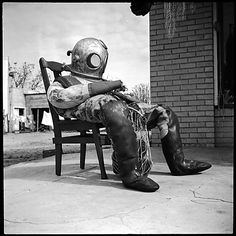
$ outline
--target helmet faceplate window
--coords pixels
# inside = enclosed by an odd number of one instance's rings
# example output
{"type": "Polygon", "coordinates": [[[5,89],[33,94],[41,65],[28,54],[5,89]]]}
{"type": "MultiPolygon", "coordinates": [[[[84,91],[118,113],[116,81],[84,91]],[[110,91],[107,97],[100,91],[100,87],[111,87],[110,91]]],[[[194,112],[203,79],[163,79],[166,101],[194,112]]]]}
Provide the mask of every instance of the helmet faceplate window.
{"type": "Polygon", "coordinates": [[[87,58],[87,64],[90,68],[94,69],[99,68],[101,63],[101,59],[100,56],[94,53],[90,54],[87,58]]]}

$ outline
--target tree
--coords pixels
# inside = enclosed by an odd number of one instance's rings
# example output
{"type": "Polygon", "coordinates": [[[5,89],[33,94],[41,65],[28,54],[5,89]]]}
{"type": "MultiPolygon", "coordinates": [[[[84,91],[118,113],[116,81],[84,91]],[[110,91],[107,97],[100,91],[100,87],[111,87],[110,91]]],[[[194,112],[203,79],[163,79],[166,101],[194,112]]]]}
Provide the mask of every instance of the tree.
{"type": "MultiPolygon", "coordinates": [[[[30,84],[29,88],[32,90],[36,91],[36,90],[40,91],[44,91],[44,87],[42,75],[40,70],[37,71],[37,72],[29,82],[29,86],[30,84]]],[[[49,78],[49,81],[52,82],[52,80],[50,74],[48,74],[49,78]]]]}
{"type": "Polygon", "coordinates": [[[27,79],[31,76],[34,69],[34,64],[26,64],[28,63],[24,62],[23,66],[19,67],[17,66],[17,62],[15,62],[13,67],[9,67],[9,71],[10,71],[9,75],[12,76],[14,83],[15,87],[18,88],[23,88],[26,80],[27,79]]]}
{"type": "MultiPolygon", "coordinates": [[[[9,74],[12,78],[14,82],[15,87],[18,88],[25,88],[30,90],[37,91],[39,92],[44,91],[43,79],[42,78],[41,72],[40,70],[36,71],[35,65],[24,62],[22,66],[18,66],[17,63],[16,61],[12,67],[9,64],[9,74]]],[[[50,74],[49,73],[49,77],[50,83],[52,80],[50,74]]]]}
{"type": "Polygon", "coordinates": [[[141,83],[136,85],[135,85],[132,90],[131,94],[137,99],[145,103],[151,104],[150,103],[150,89],[149,84],[141,83]]]}

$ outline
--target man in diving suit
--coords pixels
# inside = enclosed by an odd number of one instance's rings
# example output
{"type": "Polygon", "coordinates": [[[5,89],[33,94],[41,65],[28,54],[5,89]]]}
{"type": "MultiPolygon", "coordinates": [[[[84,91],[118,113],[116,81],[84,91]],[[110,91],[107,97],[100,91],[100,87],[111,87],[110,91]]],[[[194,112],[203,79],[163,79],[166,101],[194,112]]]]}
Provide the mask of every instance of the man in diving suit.
{"type": "Polygon", "coordinates": [[[130,97],[122,96],[116,96],[125,88],[121,80],[109,81],[102,78],[107,63],[108,53],[106,45],[100,40],[93,38],[84,38],[76,43],[73,49],[68,51],[67,54],[72,56],[71,65],[64,65],[66,69],[72,73],[68,76],[61,76],[54,80],[47,92],[47,96],[49,101],[54,107],[58,114],[66,118],[75,118],[97,123],[102,123],[106,128],[107,133],[111,140],[114,152],[112,156],[114,173],[114,164],[118,166],[118,173],[125,187],[139,191],[150,192],[156,191],[160,186],[146,175],[141,175],[136,166],[138,158],[138,146],[136,134],[129,118],[129,111],[128,104],[131,103],[142,109],[147,121],[146,125],[148,130],[158,127],[160,131],[160,136],[164,155],[172,175],[186,175],[195,174],[210,168],[210,164],[203,162],[185,159],[182,146],[179,130],[179,122],[176,114],[168,107],[144,104],[134,100],[130,97]]]}

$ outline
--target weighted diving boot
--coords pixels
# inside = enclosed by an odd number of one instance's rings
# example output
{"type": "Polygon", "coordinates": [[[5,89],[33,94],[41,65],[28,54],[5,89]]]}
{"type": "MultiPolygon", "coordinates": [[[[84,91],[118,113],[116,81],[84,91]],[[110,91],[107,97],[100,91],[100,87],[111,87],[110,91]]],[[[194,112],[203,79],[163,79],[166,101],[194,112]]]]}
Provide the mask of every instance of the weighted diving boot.
{"type": "Polygon", "coordinates": [[[167,108],[167,113],[169,117],[168,130],[168,134],[161,139],[162,145],[162,149],[166,160],[170,170],[173,175],[188,175],[195,174],[208,169],[211,167],[211,164],[204,162],[192,160],[189,160],[185,159],[184,154],[182,148],[182,143],[179,131],[179,123],[177,115],[169,108],[167,108]]]}
{"type": "Polygon", "coordinates": [[[168,107],[165,110],[166,114],[163,114],[155,110],[151,113],[150,118],[147,123],[148,129],[155,127],[157,125],[164,134],[161,140],[163,153],[166,160],[169,168],[173,176],[174,175],[187,175],[196,174],[202,171],[209,169],[211,166],[211,164],[195,160],[187,160],[184,155],[182,147],[182,143],[179,131],[179,123],[177,115],[168,107]],[[166,125],[164,129],[163,127],[164,121],[163,117],[167,116],[166,117],[166,125]]]}
{"type": "Polygon", "coordinates": [[[128,119],[128,115],[129,111],[126,105],[121,101],[111,101],[101,107],[102,113],[102,119],[105,126],[108,134],[112,141],[112,144],[117,160],[119,172],[119,175],[125,187],[131,189],[147,192],[153,192],[159,189],[159,185],[151,179],[146,176],[141,176],[139,172],[134,168],[137,164],[138,158],[138,148],[136,139],[136,135],[133,129],[131,121],[128,119]]]}

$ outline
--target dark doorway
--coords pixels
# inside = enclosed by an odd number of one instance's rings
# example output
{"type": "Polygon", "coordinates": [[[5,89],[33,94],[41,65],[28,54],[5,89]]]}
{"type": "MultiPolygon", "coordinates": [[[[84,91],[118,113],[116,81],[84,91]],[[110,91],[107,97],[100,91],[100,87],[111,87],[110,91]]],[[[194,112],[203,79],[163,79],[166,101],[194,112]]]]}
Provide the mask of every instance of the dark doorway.
{"type": "Polygon", "coordinates": [[[31,111],[32,109],[32,113],[34,118],[35,126],[35,130],[33,131],[37,131],[37,132],[42,130],[45,129],[50,129],[47,127],[44,126],[46,125],[41,124],[43,117],[43,113],[44,111],[49,112],[49,108],[32,108],[31,111]]]}

